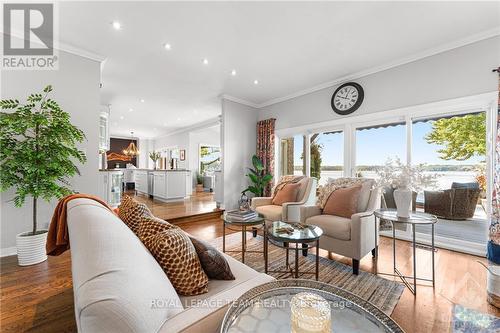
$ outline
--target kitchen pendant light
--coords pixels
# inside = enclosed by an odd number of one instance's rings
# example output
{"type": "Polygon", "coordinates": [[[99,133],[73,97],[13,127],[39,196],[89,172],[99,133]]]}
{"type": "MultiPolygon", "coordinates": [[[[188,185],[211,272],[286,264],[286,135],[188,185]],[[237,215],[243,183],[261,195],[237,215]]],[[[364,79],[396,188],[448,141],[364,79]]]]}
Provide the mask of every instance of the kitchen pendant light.
{"type": "Polygon", "coordinates": [[[131,156],[136,156],[140,154],[140,153],[135,144],[133,140],[133,133],[135,132],[131,132],[131,141],[127,148],[122,151],[124,155],[131,156]]]}

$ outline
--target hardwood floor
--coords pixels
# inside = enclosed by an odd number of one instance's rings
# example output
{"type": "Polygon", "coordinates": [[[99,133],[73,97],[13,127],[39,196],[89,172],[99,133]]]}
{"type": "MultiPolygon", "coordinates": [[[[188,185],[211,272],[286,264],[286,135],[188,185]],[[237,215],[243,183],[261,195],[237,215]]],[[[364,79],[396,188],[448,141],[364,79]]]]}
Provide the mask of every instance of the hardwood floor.
{"type": "Polygon", "coordinates": [[[170,202],[166,203],[161,201],[151,199],[145,195],[134,195],[134,191],[127,192],[127,194],[132,196],[138,201],[146,204],[154,215],[165,220],[169,221],[189,216],[194,216],[207,213],[220,211],[216,206],[213,193],[207,192],[195,192],[191,198],[179,201],[170,202]]]}
{"type": "MultiPolygon", "coordinates": [[[[0,332],[75,332],[70,254],[66,253],[58,257],[49,257],[48,261],[34,266],[22,267],[17,265],[16,257],[5,257],[0,259],[0,287],[1,299],[0,332]]],[[[416,298],[406,288],[392,316],[406,332],[449,332],[453,305],[457,303],[482,312],[500,316],[500,311],[486,303],[486,273],[476,261],[485,259],[455,252],[439,249],[436,255],[436,289],[419,284],[416,298]]],[[[381,237],[380,256],[377,261],[368,256],[361,261],[360,269],[374,273],[376,269],[388,271],[392,268],[391,239],[381,237]]],[[[208,240],[213,239],[222,235],[221,219],[216,218],[206,221],[180,224],[183,229],[197,237],[208,240]]],[[[403,272],[410,273],[412,261],[410,242],[397,241],[397,255],[398,265],[403,272]]],[[[430,252],[424,249],[417,249],[419,274],[430,274],[430,252]]],[[[333,254],[332,258],[350,265],[350,259],[333,254]]],[[[329,256],[325,251],[320,251],[321,256],[329,256]]]]}

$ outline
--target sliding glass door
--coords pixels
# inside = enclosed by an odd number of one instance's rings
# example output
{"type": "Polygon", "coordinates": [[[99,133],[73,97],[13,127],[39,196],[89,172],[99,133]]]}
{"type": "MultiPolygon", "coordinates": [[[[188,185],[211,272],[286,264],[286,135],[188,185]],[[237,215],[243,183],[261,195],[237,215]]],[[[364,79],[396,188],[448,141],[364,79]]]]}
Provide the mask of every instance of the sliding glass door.
{"type": "Polygon", "coordinates": [[[280,176],[289,175],[306,175],[306,160],[304,152],[305,152],[305,135],[297,135],[289,137],[280,139],[280,176]]]}
{"type": "Polygon", "coordinates": [[[377,175],[376,170],[382,166],[390,159],[394,160],[399,159],[406,164],[406,151],[407,147],[406,140],[406,127],[405,123],[398,122],[396,123],[389,123],[366,126],[356,128],[355,133],[355,161],[355,167],[353,175],[357,177],[372,178],[376,179],[377,175]]]}
{"type": "Polygon", "coordinates": [[[330,131],[312,134],[309,139],[310,143],[309,147],[310,153],[310,176],[318,179],[318,185],[325,185],[329,179],[336,179],[344,176],[344,135],[343,131],[330,131]]]}

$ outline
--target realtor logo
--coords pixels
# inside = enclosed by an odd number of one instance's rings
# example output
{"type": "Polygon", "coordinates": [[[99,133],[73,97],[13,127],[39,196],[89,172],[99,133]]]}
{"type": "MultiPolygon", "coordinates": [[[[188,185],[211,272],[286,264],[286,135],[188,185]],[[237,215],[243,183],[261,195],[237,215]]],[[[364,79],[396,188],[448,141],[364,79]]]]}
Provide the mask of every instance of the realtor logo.
{"type": "Polygon", "coordinates": [[[57,58],[55,46],[55,26],[54,3],[4,3],[3,8],[3,30],[4,34],[3,45],[2,69],[25,69],[23,70],[57,69],[57,58]]]}

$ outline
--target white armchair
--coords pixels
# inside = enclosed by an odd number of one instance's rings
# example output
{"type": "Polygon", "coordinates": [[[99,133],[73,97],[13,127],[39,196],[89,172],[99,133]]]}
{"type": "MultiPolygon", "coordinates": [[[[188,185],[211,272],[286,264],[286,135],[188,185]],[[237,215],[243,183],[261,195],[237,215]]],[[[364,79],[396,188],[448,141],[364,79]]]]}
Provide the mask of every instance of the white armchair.
{"type": "Polygon", "coordinates": [[[322,209],[318,206],[307,206],[301,207],[300,218],[301,222],[318,226],[323,230],[323,234],[320,239],[320,248],[345,256],[352,258],[353,273],[357,275],[359,272],[359,261],[367,254],[371,251],[374,256],[376,255],[379,240],[375,238],[375,220],[373,216],[373,211],[380,207],[381,197],[381,192],[379,188],[374,187],[375,181],[371,179],[366,179],[362,184],[360,195],[358,201],[357,212],[349,218],[331,215],[322,214],[322,209]]]}
{"type": "Polygon", "coordinates": [[[300,222],[300,210],[302,206],[313,205],[316,199],[316,193],[317,181],[315,178],[305,177],[297,183],[301,184],[297,197],[299,198],[297,202],[287,202],[282,204],[281,206],[272,204],[272,197],[254,197],[251,202],[251,207],[266,218],[266,222],[270,223],[275,221],[300,222]]]}

